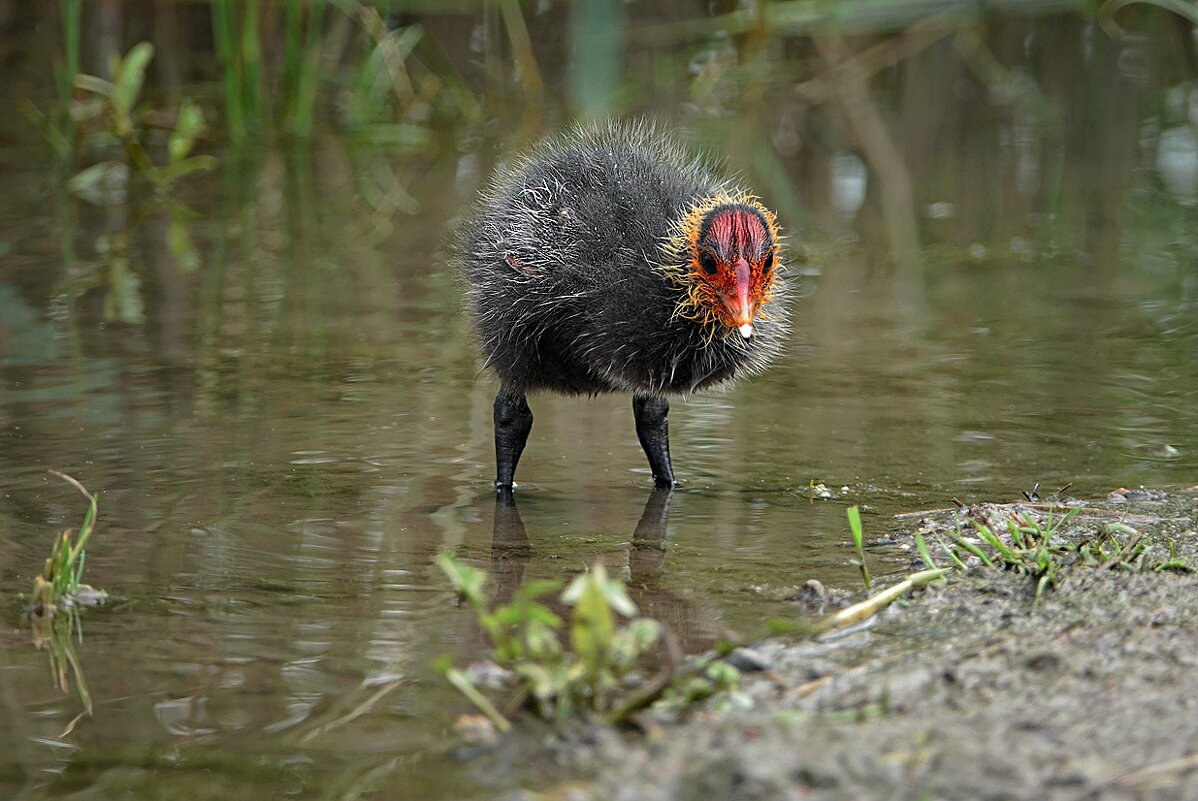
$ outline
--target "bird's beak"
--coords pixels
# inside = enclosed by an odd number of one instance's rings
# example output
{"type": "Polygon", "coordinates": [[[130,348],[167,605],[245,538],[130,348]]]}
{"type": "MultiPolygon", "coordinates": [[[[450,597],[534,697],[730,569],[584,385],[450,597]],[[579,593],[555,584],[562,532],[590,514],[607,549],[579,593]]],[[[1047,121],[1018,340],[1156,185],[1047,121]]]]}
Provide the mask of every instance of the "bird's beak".
{"type": "Polygon", "coordinates": [[[753,300],[750,292],[751,282],[751,270],[747,261],[742,257],[737,259],[735,270],[734,292],[723,296],[723,301],[731,317],[741,336],[746,340],[751,338],[753,334],[753,321],[756,310],[756,305],[753,300]]]}

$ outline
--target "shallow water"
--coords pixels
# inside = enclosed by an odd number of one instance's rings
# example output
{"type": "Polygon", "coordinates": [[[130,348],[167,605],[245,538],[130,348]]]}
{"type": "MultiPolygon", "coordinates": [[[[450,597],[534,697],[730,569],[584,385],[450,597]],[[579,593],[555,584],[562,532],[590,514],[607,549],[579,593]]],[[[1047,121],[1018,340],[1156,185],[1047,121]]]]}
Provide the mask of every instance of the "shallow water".
{"type": "MultiPolygon", "coordinates": [[[[443,687],[431,664],[442,653],[465,662],[485,646],[431,560],[446,549],[493,572],[500,594],[527,577],[566,577],[599,559],[630,581],[641,610],[670,623],[691,649],[791,610],[781,598],[808,579],[856,588],[844,508],[862,504],[869,534],[884,536],[890,514],[978,500],[1010,501],[1032,487],[1093,496],[1116,486],[1194,484],[1198,473],[1198,242],[1190,174],[1198,159],[1185,136],[1155,137],[1152,130],[1193,130],[1148,101],[1138,117],[1111,116],[1101,158],[1086,150],[1089,129],[1063,90],[1044,98],[1070,123],[1064,134],[1032,131],[1039,158],[978,135],[978,120],[997,113],[962,99],[951,158],[920,139],[910,142],[918,253],[905,252],[867,171],[831,115],[810,121],[826,138],[781,158],[803,201],[792,206],[723,123],[684,113],[677,123],[728,156],[781,212],[791,237],[796,324],[788,355],[767,374],[722,393],[673,404],[672,451],[682,486],[668,499],[652,492],[626,397],[531,399],[537,422],[519,470],[518,514],[493,504],[490,376],[481,371],[446,250],[450,229],[495,161],[519,142],[510,134],[470,138],[434,153],[400,156],[325,135],[306,153],[221,154],[222,168],[182,191],[200,218],[186,224],[200,261],[190,269],[172,248],[168,216],[156,210],[139,219],[119,198],[99,209],[55,191],[52,168],[27,164],[0,174],[0,595],[6,599],[0,667],[0,797],[145,798],[378,797],[447,797],[477,789],[479,779],[451,759],[451,723],[466,704],[443,687]],[[109,608],[85,612],[79,655],[96,711],[63,734],[82,707],[76,694],[57,690],[22,618],[22,601],[56,531],[79,524],[84,501],[48,469],[69,473],[100,494],[100,529],[89,552],[85,578],[115,596],[109,608]],[[416,208],[385,214],[369,202],[381,174],[405,189],[416,208]],[[123,253],[140,285],[96,280],[123,253]]],[[[1133,90],[1174,110],[1194,83],[1174,77],[1133,90]]],[[[882,548],[869,552],[876,573],[906,569],[905,559],[882,548]]],[[[890,93],[902,117],[922,100],[890,93]]],[[[782,142],[785,125],[753,132],[782,142]]]]}

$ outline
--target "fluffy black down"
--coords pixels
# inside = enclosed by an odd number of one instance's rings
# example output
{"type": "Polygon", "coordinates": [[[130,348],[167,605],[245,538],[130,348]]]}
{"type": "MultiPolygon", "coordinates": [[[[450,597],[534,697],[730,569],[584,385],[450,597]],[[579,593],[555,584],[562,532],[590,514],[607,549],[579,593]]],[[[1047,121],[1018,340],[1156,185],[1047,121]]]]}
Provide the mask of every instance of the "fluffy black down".
{"type": "Polygon", "coordinates": [[[762,369],[776,355],[785,336],[785,284],[780,275],[775,282],[767,317],[754,320],[754,336],[748,341],[718,323],[705,325],[674,313],[687,291],[679,272],[662,266],[678,258],[665,247],[673,228],[698,199],[721,193],[742,194],[647,124],[612,124],[577,130],[559,139],[545,142],[495,176],[463,230],[459,245],[471,310],[486,358],[505,386],[520,393],[542,389],[582,395],[625,390],[642,396],[686,393],[762,369]]]}

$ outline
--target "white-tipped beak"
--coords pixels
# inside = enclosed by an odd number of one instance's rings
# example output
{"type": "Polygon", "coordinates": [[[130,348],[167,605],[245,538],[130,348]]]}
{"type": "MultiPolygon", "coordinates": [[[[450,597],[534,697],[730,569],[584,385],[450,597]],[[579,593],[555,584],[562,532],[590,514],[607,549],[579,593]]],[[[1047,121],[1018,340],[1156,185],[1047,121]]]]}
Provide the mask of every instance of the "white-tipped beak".
{"type": "Polygon", "coordinates": [[[753,333],[753,327],[751,323],[744,323],[737,328],[744,339],[750,339],[753,333]]]}

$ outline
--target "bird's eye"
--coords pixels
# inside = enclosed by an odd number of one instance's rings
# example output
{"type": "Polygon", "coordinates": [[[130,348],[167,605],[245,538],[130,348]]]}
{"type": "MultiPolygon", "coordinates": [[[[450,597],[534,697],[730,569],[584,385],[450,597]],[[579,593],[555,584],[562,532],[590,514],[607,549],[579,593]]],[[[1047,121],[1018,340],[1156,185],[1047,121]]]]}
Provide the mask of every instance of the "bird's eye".
{"type": "Polygon", "coordinates": [[[762,262],[762,274],[764,275],[769,273],[773,266],[774,262],[774,252],[770,251],[765,257],[762,262]]]}
{"type": "Polygon", "coordinates": [[[715,257],[710,251],[701,251],[699,255],[699,264],[706,273],[711,274],[715,274],[717,270],[717,262],[715,257]]]}

